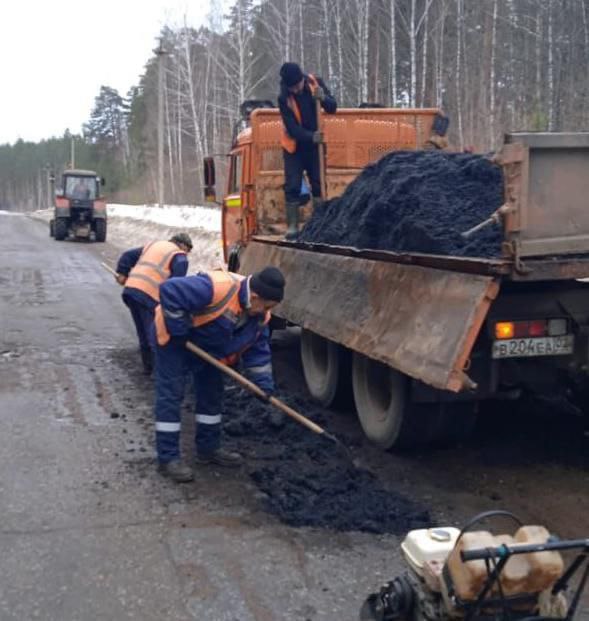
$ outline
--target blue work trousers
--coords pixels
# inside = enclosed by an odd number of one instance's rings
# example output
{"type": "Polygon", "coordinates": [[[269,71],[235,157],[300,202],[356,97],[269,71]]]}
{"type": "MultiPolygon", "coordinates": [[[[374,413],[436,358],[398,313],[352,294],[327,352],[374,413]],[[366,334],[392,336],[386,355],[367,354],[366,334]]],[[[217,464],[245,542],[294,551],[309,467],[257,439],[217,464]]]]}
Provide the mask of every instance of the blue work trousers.
{"type": "Polygon", "coordinates": [[[196,420],[196,449],[199,455],[209,455],[220,447],[221,435],[221,415],[223,407],[224,385],[224,375],[214,367],[199,359],[182,345],[172,341],[165,346],[155,345],[155,370],[156,392],[155,412],[156,428],[156,445],[159,462],[164,463],[180,458],[179,442],[181,423],[181,407],[184,396],[187,377],[191,376],[196,398],[195,416],[196,420]]]}
{"type": "Polygon", "coordinates": [[[129,309],[135,326],[140,348],[144,350],[152,349],[152,345],[150,341],[150,335],[151,329],[154,319],[154,310],[124,295],[123,300],[129,309]]]}

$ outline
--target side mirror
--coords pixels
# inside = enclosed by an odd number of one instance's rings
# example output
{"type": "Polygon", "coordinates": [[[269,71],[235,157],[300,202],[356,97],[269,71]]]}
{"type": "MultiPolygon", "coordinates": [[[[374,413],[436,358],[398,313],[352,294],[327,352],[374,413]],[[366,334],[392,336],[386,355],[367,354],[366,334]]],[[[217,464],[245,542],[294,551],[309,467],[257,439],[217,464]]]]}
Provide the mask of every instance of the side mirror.
{"type": "Polygon", "coordinates": [[[103,177],[101,177],[100,182],[103,187],[106,183],[105,178],[103,177]]]}
{"type": "Polygon", "coordinates": [[[204,192],[206,202],[216,202],[216,193],[215,188],[216,180],[214,159],[211,157],[205,157],[203,161],[204,167],[204,183],[205,187],[204,192]]]}

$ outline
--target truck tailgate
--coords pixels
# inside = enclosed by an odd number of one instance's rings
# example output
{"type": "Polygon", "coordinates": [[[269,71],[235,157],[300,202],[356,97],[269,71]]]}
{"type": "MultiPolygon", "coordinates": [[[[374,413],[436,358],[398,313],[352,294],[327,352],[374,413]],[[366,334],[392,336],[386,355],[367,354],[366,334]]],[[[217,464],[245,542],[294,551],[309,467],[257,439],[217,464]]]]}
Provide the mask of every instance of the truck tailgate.
{"type": "Polygon", "coordinates": [[[327,253],[320,253],[253,240],[245,249],[240,260],[242,273],[250,273],[268,265],[279,267],[284,273],[287,280],[285,299],[276,311],[277,315],[329,339],[390,365],[408,375],[437,388],[458,392],[473,385],[464,372],[472,347],[492,301],[496,297],[499,286],[497,277],[489,275],[472,274],[327,253]]]}

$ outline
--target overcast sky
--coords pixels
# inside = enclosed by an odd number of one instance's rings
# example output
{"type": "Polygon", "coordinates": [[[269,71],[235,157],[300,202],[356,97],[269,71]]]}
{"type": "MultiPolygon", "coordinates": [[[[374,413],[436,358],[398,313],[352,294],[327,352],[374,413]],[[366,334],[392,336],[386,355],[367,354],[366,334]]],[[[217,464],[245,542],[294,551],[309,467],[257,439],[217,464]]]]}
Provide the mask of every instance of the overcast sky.
{"type": "Polygon", "coordinates": [[[161,27],[167,23],[181,24],[185,14],[189,25],[196,26],[205,22],[209,9],[209,0],[0,0],[0,144],[14,142],[19,139],[35,141],[57,135],[61,136],[67,127],[74,133],[79,132],[82,124],[89,118],[93,103],[101,85],[109,85],[125,95],[130,87],[136,84],[150,55],[161,27]]]}

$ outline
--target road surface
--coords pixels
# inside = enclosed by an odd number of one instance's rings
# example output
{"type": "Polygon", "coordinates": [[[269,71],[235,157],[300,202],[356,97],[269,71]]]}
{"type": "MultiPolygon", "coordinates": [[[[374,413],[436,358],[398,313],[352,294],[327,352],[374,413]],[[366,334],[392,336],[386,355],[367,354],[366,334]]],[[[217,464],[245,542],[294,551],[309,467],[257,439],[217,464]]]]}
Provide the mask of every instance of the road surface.
{"type": "MultiPolygon", "coordinates": [[[[401,571],[396,536],[288,527],[264,511],[263,497],[245,469],[233,473],[211,467],[199,469],[194,484],[177,485],[157,475],[153,447],[151,380],[142,376],[130,319],[111,276],[99,267],[101,259],[113,260],[119,250],[104,244],[56,242],[48,237],[46,225],[22,215],[0,215],[0,413],[3,429],[0,453],[0,620],[73,620],[284,621],[354,621],[365,595],[401,571]]],[[[520,514],[526,522],[543,523],[563,536],[589,537],[589,468],[587,442],[576,424],[528,417],[517,423],[500,408],[483,423],[473,442],[463,448],[398,456],[384,454],[365,443],[353,415],[332,417],[336,430],[354,440],[356,454],[384,482],[428,507],[436,523],[460,524],[479,510],[504,507],[520,514]]],[[[276,365],[283,389],[304,392],[296,349],[296,334],[290,333],[276,347],[276,365]]],[[[586,608],[578,618],[589,619],[586,608]]]]}

